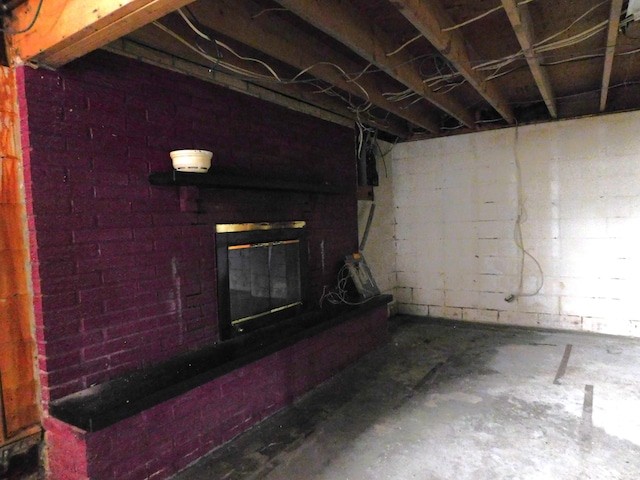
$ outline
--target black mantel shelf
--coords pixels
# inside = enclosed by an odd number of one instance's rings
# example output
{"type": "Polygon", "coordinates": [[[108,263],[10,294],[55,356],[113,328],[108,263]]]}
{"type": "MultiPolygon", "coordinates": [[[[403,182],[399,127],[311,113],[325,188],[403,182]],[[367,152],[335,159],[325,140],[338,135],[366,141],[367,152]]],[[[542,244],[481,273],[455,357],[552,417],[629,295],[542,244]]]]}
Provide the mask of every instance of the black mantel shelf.
{"type": "Polygon", "coordinates": [[[268,190],[332,194],[345,193],[346,188],[322,183],[313,183],[263,178],[212,172],[204,173],[198,173],[171,171],[169,172],[154,172],[149,175],[150,185],[161,186],[194,186],[202,188],[217,188],[240,189],[268,190]]]}

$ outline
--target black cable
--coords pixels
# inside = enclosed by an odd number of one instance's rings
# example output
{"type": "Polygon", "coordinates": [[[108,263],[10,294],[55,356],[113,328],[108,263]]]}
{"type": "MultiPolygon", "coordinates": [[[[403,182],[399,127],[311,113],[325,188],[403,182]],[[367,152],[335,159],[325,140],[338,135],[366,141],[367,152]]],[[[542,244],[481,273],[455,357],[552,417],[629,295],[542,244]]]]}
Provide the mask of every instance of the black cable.
{"type": "Polygon", "coordinates": [[[24,33],[30,30],[35,24],[39,16],[44,0],[40,0],[33,19],[27,27],[21,30],[10,30],[2,28],[0,28],[0,31],[6,34],[12,35],[24,33]]]}

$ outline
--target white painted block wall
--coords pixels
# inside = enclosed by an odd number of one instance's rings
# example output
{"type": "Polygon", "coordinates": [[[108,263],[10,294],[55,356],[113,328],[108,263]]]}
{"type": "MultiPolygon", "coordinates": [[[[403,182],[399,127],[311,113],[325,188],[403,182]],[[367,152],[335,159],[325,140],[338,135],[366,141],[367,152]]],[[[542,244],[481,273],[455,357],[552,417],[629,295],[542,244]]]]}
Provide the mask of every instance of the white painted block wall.
{"type": "Polygon", "coordinates": [[[393,151],[392,208],[395,212],[395,267],[397,274],[395,294],[401,312],[474,321],[581,330],[615,334],[640,336],[640,113],[633,112],[398,144],[393,151]],[[539,293],[533,296],[541,277],[533,260],[525,257],[522,295],[509,304],[504,298],[518,291],[521,253],[514,240],[519,194],[516,157],[520,166],[521,196],[527,217],[521,224],[525,249],[541,264],[545,281],[539,293]]]}

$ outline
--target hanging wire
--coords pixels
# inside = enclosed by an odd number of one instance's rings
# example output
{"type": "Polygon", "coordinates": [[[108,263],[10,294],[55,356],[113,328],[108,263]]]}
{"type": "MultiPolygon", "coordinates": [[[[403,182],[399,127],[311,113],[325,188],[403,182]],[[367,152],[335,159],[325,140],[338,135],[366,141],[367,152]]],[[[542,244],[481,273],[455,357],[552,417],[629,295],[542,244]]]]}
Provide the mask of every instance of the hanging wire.
{"type": "Polygon", "coordinates": [[[44,0],[40,0],[35,12],[34,16],[28,26],[20,30],[12,30],[8,29],[0,28],[0,31],[6,34],[13,35],[24,33],[32,29],[39,17],[44,0]]]}
{"type": "Polygon", "coordinates": [[[417,35],[406,42],[395,50],[391,52],[384,54],[388,57],[392,56],[398,53],[410,44],[424,36],[423,34],[419,34],[417,35]]]}
{"type": "Polygon", "coordinates": [[[255,19],[257,18],[265,13],[276,11],[288,11],[288,8],[282,7],[276,7],[274,8],[266,8],[262,10],[250,18],[255,19]]]}
{"type": "MultiPolygon", "coordinates": [[[[477,16],[467,20],[463,22],[449,27],[441,29],[442,32],[447,32],[455,30],[472,23],[485,17],[495,12],[504,9],[503,5],[499,5],[477,16]]],[[[516,4],[518,7],[530,3],[535,0],[524,0],[516,4]]]]}
{"type": "Polygon", "coordinates": [[[537,295],[542,289],[544,285],[544,272],[540,263],[525,247],[523,239],[522,228],[522,224],[526,222],[527,216],[523,194],[522,178],[520,161],[518,153],[518,145],[519,133],[517,124],[515,128],[514,149],[514,159],[516,172],[517,202],[517,209],[516,220],[514,226],[514,241],[520,252],[519,277],[519,284],[516,292],[511,294],[504,299],[509,302],[521,297],[529,297],[537,295]],[[532,260],[535,264],[539,272],[538,283],[536,289],[532,292],[524,292],[524,278],[525,258],[527,257],[532,260]]]}

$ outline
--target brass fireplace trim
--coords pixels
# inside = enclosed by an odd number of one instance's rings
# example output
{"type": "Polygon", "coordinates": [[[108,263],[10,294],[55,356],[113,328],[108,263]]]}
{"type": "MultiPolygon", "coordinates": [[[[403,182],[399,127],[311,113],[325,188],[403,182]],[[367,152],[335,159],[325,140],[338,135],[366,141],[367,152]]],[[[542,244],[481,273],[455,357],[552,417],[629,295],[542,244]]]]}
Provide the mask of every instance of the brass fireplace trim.
{"type": "Polygon", "coordinates": [[[306,221],[290,221],[288,222],[271,222],[249,223],[219,224],[216,225],[216,233],[230,233],[250,231],[260,230],[289,229],[293,228],[298,229],[304,228],[306,225],[306,221]]]}

